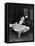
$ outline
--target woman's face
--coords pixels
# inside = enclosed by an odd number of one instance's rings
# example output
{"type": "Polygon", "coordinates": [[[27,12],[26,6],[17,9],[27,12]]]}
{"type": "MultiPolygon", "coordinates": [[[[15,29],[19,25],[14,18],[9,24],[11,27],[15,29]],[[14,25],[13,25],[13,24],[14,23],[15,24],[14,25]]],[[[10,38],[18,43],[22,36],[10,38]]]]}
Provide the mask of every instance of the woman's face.
{"type": "Polygon", "coordinates": [[[25,19],[23,15],[21,18],[21,20],[24,20],[25,19]]]}

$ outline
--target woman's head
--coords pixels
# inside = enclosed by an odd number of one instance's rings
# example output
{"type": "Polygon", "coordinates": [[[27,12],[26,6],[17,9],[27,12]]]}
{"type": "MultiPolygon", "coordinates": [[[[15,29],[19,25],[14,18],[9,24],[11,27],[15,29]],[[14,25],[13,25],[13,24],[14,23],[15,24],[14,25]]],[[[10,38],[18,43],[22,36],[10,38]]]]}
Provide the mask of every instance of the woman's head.
{"type": "Polygon", "coordinates": [[[19,19],[24,20],[26,18],[23,16],[19,19]]]}

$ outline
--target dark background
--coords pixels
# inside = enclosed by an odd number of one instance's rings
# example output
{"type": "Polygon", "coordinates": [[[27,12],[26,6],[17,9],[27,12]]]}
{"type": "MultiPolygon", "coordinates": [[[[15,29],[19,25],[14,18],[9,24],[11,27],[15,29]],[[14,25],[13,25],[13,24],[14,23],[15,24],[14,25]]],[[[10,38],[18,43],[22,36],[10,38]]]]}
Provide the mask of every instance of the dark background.
{"type": "Polygon", "coordinates": [[[23,4],[11,3],[6,3],[5,6],[5,42],[14,42],[12,41],[14,38],[15,42],[17,38],[17,41],[34,41],[34,5],[32,4],[23,4]],[[29,32],[23,33],[21,35],[20,40],[18,37],[18,33],[13,30],[13,29],[9,27],[9,24],[12,24],[16,22],[18,23],[21,17],[24,16],[24,18],[27,14],[28,18],[26,19],[25,20],[25,25],[29,26],[30,28],[29,32]],[[24,11],[25,8],[26,11],[24,11]],[[28,10],[28,11],[27,12],[27,10],[28,10]],[[30,23],[29,24],[29,22],[30,22],[30,23]],[[7,31],[7,29],[8,29],[8,30],[7,31]],[[21,38],[22,37],[24,38],[21,38]]]}
{"type": "Polygon", "coordinates": [[[17,21],[17,23],[20,19],[20,17],[25,16],[27,15],[25,14],[24,13],[24,8],[25,9],[28,9],[28,12],[28,13],[27,12],[27,10],[25,13],[26,13],[28,14],[28,15],[28,19],[32,20],[34,20],[30,18],[33,18],[33,5],[21,5],[15,4],[11,5],[13,4],[8,4],[8,16],[9,20],[8,18],[8,23],[13,23],[17,21]],[[30,10],[32,10],[32,15],[29,15],[31,14],[30,10]]]}

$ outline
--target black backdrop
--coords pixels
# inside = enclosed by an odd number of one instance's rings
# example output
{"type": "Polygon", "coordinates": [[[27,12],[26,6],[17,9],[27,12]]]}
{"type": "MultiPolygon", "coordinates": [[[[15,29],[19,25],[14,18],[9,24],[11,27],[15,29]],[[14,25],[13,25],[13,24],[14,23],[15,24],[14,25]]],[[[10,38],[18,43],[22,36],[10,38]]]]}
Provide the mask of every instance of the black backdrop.
{"type": "Polygon", "coordinates": [[[32,17],[30,14],[30,9],[33,9],[33,22],[34,20],[34,5],[32,4],[19,4],[15,3],[17,4],[13,3],[6,3],[5,6],[5,42],[9,42],[9,26],[7,26],[11,23],[14,23],[19,21],[20,19],[20,17],[25,16],[24,13],[24,8],[27,8],[28,10],[28,19],[32,20],[30,19],[30,15],[32,17]]]}
{"type": "MultiPolygon", "coordinates": [[[[28,9],[28,19],[30,19],[31,21],[30,16],[33,17],[33,15],[32,16],[30,15],[30,9],[33,9],[33,5],[31,5],[29,6],[29,5],[16,5],[16,4],[13,4],[13,5],[12,4],[8,4],[8,23],[15,23],[16,21],[19,22],[21,16],[26,16],[24,15],[24,8],[26,9],[26,8],[28,9]]],[[[32,14],[33,14],[33,13],[32,14]]]]}

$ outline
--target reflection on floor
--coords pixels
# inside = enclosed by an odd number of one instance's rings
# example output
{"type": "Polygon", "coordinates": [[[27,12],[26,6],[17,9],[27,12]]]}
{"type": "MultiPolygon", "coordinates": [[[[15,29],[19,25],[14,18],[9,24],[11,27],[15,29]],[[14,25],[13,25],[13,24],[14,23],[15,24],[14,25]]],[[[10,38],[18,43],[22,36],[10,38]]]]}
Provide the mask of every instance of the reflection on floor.
{"type": "Polygon", "coordinates": [[[33,40],[33,33],[32,32],[22,33],[20,38],[17,37],[18,34],[13,32],[9,32],[9,42],[20,41],[26,41],[33,40]]]}

